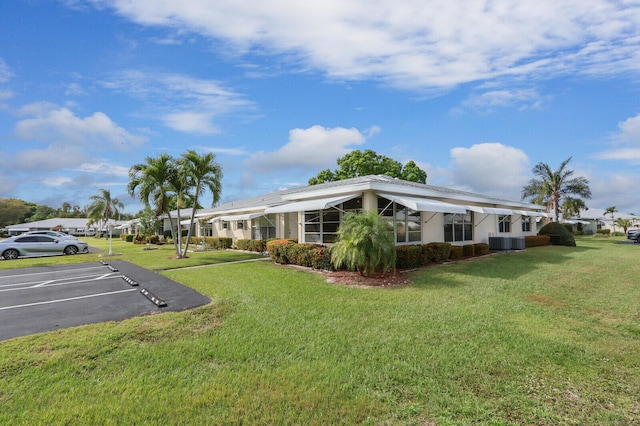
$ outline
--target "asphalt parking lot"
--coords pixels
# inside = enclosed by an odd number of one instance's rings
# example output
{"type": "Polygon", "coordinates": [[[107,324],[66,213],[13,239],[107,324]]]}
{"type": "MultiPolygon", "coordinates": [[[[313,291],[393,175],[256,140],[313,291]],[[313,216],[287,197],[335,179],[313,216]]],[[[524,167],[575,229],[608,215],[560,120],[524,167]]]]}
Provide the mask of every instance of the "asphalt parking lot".
{"type": "Polygon", "coordinates": [[[107,260],[102,262],[72,265],[18,269],[0,271],[0,340],[86,324],[121,320],[144,314],[167,311],[180,311],[208,304],[211,300],[192,289],[153,272],[124,261],[107,260]]]}

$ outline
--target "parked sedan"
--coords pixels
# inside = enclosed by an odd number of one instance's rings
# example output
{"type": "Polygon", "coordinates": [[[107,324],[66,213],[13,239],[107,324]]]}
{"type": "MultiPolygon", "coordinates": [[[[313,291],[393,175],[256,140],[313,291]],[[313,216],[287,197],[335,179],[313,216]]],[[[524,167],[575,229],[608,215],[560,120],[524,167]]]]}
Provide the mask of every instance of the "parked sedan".
{"type": "Polygon", "coordinates": [[[636,241],[636,242],[640,242],[639,240],[640,236],[640,228],[635,228],[633,229],[629,229],[627,232],[627,239],[630,239],[636,241]]]}
{"type": "Polygon", "coordinates": [[[46,235],[22,235],[0,241],[0,255],[7,260],[17,259],[19,257],[31,257],[61,255],[71,255],[79,253],[88,253],[88,244],[79,240],[67,239],[59,239],[46,235]]]}
{"type": "Polygon", "coordinates": [[[59,239],[71,239],[76,240],[78,239],[74,236],[64,233],[55,231],[47,230],[42,230],[38,231],[29,231],[22,234],[20,235],[22,236],[33,235],[47,235],[54,238],[59,239]]]}

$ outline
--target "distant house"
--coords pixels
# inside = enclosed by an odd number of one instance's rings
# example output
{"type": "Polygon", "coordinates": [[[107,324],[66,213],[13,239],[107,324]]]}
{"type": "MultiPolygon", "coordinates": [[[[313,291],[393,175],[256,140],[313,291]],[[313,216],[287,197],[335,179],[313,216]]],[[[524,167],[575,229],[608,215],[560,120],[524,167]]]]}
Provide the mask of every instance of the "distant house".
{"type": "Polygon", "coordinates": [[[362,211],[376,211],[389,223],[398,244],[413,244],[433,242],[450,242],[454,244],[467,244],[473,242],[487,242],[490,236],[516,237],[537,234],[536,221],[552,216],[544,212],[544,206],[401,180],[385,176],[371,175],[317,185],[280,191],[227,203],[215,208],[199,210],[196,214],[197,221],[194,235],[230,237],[234,239],[247,239],[294,238],[303,243],[334,243],[340,223],[347,212],[362,211]]]}
{"type": "MultiPolygon", "coordinates": [[[[97,230],[97,225],[88,226],[89,219],[85,218],[53,218],[44,220],[25,223],[14,225],[10,225],[6,227],[7,231],[10,236],[17,235],[30,231],[43,230],[51,230],[55,229],[68,234],[76,236],[91,236],[96,234],[97,230]]],[[[120,233],[114,228],[114,236],[120,233]]],[[[113,225],[117,225],[118,221],[112,221],[113,225]]],[[[106,233],[106,228],[101,231],[106,233]]]]}

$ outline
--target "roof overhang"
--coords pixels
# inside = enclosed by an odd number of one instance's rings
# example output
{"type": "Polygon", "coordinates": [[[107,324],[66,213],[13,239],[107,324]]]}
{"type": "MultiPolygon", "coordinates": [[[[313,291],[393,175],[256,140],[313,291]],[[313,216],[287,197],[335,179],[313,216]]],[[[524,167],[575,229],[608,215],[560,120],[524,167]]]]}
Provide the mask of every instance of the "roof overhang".
{"type": "Polygon", "coordinates": [[[252,214],[229,215],[227,215],[216,217],[210,220],[211,223],[218,222],[243,221],[250,220],[255,218],[260,217],[265,215],[265,213],[250,213],[252,214]]]}
{"type": "Polygon", "coordinates": [[[267,208],[264,210],[264,214],[282,213],[299,212],[306,211],[323,210],[331,208],[343,202],[348,201],[363,194],[361,193],[352,193],[352,194],[335,197],[322,198],[310,200],[289,203],[277,206],[267,208]]]}
{"type": "Polygon", "coordinates": [[[415,211],[426,211],[440,213],[458,213],[465,214],[467,211],[467,206],[458,205],[434,200],[385,193],[377,192],[378,195],[391,201],[395,202],[415,211]]]}

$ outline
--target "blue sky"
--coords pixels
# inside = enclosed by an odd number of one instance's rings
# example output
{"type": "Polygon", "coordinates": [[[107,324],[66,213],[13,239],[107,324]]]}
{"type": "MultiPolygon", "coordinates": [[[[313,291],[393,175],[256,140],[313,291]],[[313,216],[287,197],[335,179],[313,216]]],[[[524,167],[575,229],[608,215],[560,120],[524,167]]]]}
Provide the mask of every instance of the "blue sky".
{"type": "Polygon", "coordinates": [[[336,159],[355,149],[370,149],[404,163],[412,159],[428,173],[427,183],[516,199],[538,161],[555,168],[571,155],[570,169],[589,180],[593,195],[586,205],[597,210],[616,205],[619,212],[640,214],[640,5],[638,1],[571,0],[403,1],[327,0],[320,2],[169,0],[17,0],[0,2],[0,197],[13,197],[57,207],[65,201],[82,207],[103,187],[124,202],[126,212],[135,213],[141,205],[126,194],[129,166],[164,152],[177,156],[189,149],[214,153],[224,172],[222,202],[304,184],[321,170],[336,167],[336,159]]]}

